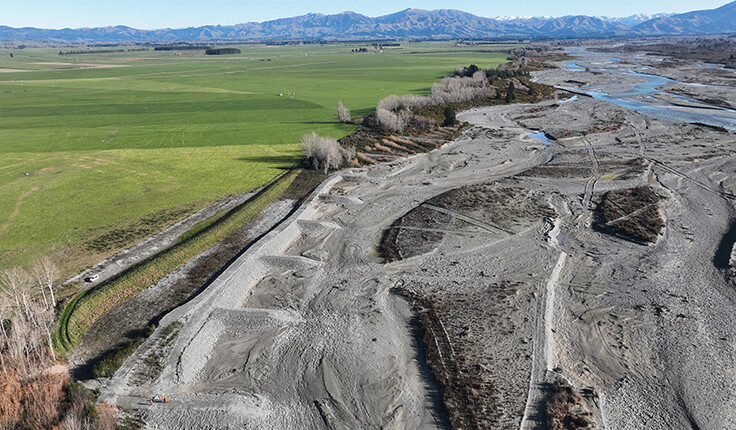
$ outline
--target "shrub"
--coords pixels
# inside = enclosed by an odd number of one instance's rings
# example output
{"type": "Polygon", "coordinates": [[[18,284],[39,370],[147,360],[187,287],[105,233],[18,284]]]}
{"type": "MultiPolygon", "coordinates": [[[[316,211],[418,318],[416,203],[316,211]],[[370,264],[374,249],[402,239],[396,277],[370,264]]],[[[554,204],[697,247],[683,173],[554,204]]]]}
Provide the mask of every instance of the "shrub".
{"type": "Polygon", "coordinates": [[[63,388],[68,379],[67,374],[51,374],[43,375],[27,383],[25,389],[26,393],[25,402],[25,423],[29,428],[48,429],[57,420],[60,412],[60,408],[63,398],[63,388]]]}
{"type": "Polygon", "coordinates": [[[143,428],[145,424],[139,416],[128,416],[122,419],[121,425],[118,425],[117,430],[139,430],[143,428]]]}
{"type": "Polygon", "coordinates": [[[516,99],[515,87],[513,82],[510,82],[508,88],[506,96],[506,102],[509,103],[516,99]]]}
{"type": "Polygon", "coordinates": [[[418,130],[427,130],[432,128],[436,126],[437,122],[430,118],[424,116],[418,115],[412,115],[409,124],[411,128],[418,130]]]}
{"type": "Polygon", "coordinates": [[[117,413],[114,407],[104,402],[95,404],[99,395],[99,390],[90,390],[80,383],[76,382],[72,382],[64,386],[65,400],[64,404],[66,412],[59,428],[63,430],[82,430],[86,429],[107,430],[115,430],[117,422],[117,413]]]}
{"type": "Polygon", "coordinates": [[[0,374],[0,428],[5,429],[14,429],[20,421],[23,413],[23,406],[22,402],[23,396],[23,389],[21,385],[21,379],[19,369],[12,367],[5,367],[0,374]]]}
{"type": "Polygon", "coordinates": [[[89,389],[79,382],[70,382],[64,386],[65,398],[68,408],[73,408],[77,406],[82,406],[95,401],[97,394],[93,391],[89,389]]]}
{"type": "Polygon", "coordinates": [[[107,377],[112,377],[119,368],[128,357],[135,352],[138,347],[155,331],[156,326],[150,323],[146,328],[141,335],[137,337],[131,342],[121,348],[118,349],[108,355],[94,365],[92,371],[95,378],[107,377]]]}
{"type": "Polygon", "coordinates": [[[95,426],[97,430],[115,430],[117,421],[117,415],[116,411],[114,407],[104,402],[97,405],[96,410],[96,415],[94,420],[95,426]]]}
{"type": "Polygon", "coordinates": [[[451,126],[455,125],[457,121],[456,119],[456,115],[455,110],[451,107],[446,107],[444,110],[444,119],[443,126],[448,127],[446,126],[451,126]]]}
{"type": "Polygon", "coordinates": [[[626,189],[609,191],[603,195],[601,203],[596,207],[596,228],[602,231],[613,234],[638,243],[655,243],[666,225],[659,211],[659,196],[649,187],[637,187],[626,189]]]}
{"type": "Polygon", "coordinates": [[[589,418],[573,411],[575,407],[583,404],[583,399],[564,379],[559,379],[552,384],[545,410],[547,421],[547,428],[551,430],[572,429],[580,429],[589,428],[593,423],[589,418]]]}

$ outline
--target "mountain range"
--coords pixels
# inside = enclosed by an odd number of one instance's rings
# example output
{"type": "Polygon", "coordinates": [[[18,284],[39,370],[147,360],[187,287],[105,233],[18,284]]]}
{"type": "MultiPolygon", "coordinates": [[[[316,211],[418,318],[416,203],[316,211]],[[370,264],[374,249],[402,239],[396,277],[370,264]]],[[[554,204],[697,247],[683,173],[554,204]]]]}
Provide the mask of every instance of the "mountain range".
{"type": "Polygon", "coordinates": [[[630,26],[634,26],[642,23],[648,21],[664,17],[672,16],[674,14],[659,13],[657,14],[637,14],[625,17],[608,17],[602,16],[601,19],[608,21],[621,23],[630,26]]]}
{"type": "Polygon", "coordinates": [[[594,17],[581,15],[552,18],[515,18],[511,17],[485,18],[457,10],[435,10],[409,9],[379,17],[370,17],[349,11],[331,15],[315,13],[257,23],[253,22],[227,26],[213,25],[175,29],[142,30],[124,26],[70,29],[42,29],[30,27],[18,28],[0,26],[0,41],[25,42],[29,41],[70,43],[155,42],[268,41],[313,40],[439,39],[533,38],[601,37],[610,36],[725,34],[736,33],[736,0],[719,8],[672,15],[635,15],[623,18],[594,17]]]}

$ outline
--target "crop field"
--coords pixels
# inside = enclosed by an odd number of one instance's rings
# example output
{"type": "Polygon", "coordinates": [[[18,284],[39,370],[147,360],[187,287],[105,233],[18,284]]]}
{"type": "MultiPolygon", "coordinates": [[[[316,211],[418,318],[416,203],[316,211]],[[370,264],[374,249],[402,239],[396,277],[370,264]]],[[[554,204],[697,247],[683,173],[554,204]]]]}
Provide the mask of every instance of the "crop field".
{"type": "MultiPolygon", "coordinates": [[[[50,254],[59,260],[68,276],[221,198],[260,187],[299,160],[299,138],[310,131],[338,138],[351,132],[354,126],[338,124],[332,115],[339,99],[356,115],[370,114],[379,100],[390,94],[426,94],[434,82],[451,73],[456,65],[476,64],[486,68],[505,62],[506,54],[482,50],[511,47],[507,45],[456,48],[450,42],[406,43],[381,52],[369,46],[369,53],[350,52],[365,45],[295,45],[285,46],[243,45],[239,55],[207,56],[201,51],[134,51],[59,55],[59,48],[0,49],[0,269],[15,265],[25,265],[34,257],[50,254]]],[[[62,51],[87,49],[74,47],[62,51]]]]}

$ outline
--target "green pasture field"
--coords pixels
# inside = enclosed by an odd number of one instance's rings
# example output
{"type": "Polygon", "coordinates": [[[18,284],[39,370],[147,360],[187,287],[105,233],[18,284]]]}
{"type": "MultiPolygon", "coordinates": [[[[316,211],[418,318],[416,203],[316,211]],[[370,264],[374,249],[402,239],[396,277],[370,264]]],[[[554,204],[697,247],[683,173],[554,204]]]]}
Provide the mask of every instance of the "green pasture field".
{"type": "Polygon", "coordinates": [[[26,265],[35,257],[51,254],[61,261],[66,274],[72,274],[223,197],[257,188],[277,176],[299,159],[299,138],[310,131],[338,138],[351,132],[354,126],[338,124],[332,116],[339,99],[356,115],[370,114],[379,100],[390,94],[426,94],[434,82],[452,73],[455,65],[495,66],[505,61],[506,53],[483,52],[491,46],[455,48],[451,42],[425,42],[365,53],[351,53],[362,44],[294,45],[285,46],[241,45],[239,55],[207,56],[200,51],[144,51],[67,55],[57,53],[86,47],[0,49],[0,269],[15,265],[26,265]]]}

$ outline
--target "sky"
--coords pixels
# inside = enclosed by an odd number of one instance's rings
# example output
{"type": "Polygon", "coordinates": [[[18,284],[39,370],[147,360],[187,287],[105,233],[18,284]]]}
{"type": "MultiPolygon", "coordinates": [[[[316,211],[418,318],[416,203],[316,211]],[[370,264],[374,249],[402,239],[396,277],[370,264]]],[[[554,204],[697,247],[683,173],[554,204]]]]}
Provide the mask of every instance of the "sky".
{"type": "Polygon", "coordinates": [[[716,8],[728,2],[727,0],[630,0],[603,1],[580,0],[502,0],[465,0],[461,2],[452,2],[437,0],[374,0],[367,2],[349,2],[333,0],[280,0],[276,1],[214,0],[0,0],[0,25],[15,27],[29,26],[43,28],[58,28],[99,27],[111,25],[125,25],[141,29],[172,28],[220,24],[225,25],[295,16],[311,12],[330,14],[349,10],[373,17],[391,13],[408,8],[435,9],[448,8],[458,9],[484,17],[507,16],[562,16],[566,15],[627,16],[639,13],[680,13],[695,10],[716,8]]]}

